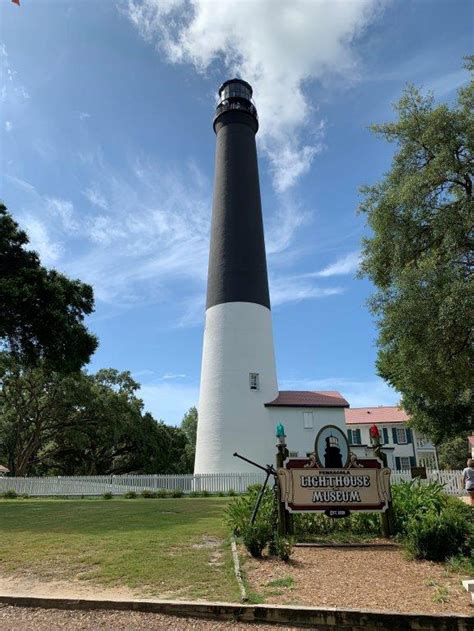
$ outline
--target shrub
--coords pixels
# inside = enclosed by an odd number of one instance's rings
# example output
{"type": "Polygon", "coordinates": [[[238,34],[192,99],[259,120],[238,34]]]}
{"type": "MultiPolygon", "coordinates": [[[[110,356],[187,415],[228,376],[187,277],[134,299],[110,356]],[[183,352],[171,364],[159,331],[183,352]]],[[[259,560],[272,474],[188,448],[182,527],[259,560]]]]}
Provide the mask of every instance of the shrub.
{"type": "Polygon", "coordinates": [[[153,491],[147,490],[143,490],[141,494],[142,497],[145,498],[155,498],[157,497],[157,493],[153,491]]]}
{"type": "Polygon", "coordinates": [[[111,500],[113,498],[113,494],[110,492],[106,492],[102,494],[102,498],[105,500],[111,500]]]}
{"type": "Polygon", "coordinates": [[[406,534],[405,545],[410,555],[415,558],[436,561],[444,561],[451,556],[468,554],[474,541],[474,530],[472,522],[472,515],[467,513],[461,503],[456,500],[457,503],[449,502],[445,508],[439,512],[430,510],[422,514],[415,515],[408,520],[406,534]]]}
{"type": "Polygon", "coordinates": [[[447,504],[448,498],[443,489],[443,485],[433,481],[428,483],[423,483],[419,480],[412,480],[407,482],[403,482],[392,486],[392,494],[396,534],[403,536],[407,533],[409,521],[415,518],[420,518],[428,512],[432,512],[439,514],[447,504]]]}
{"type": "Polygon", "coordinates": [[[11,489],[3,493],[2,496],[5,499],[14,499],[18,498],[18,495],[16,491],[11,489]]]}
{"type": "Polygon", "coordinates": [[[164,489],[158,489],[156,493],[156,497],[159,498],[166,498],[170,496],[170,492],[168,490],[164,489]]]}
{"type": "Polygon", "coordinates": [[[196,491],[192,491],[189,493],[189,497],[200,497],[200,493],[196,491]]]}
{"type": "Polygon", "coordinates": [[[176,489],[172,491],[171,496],[173,498],[179,498],[183,497],[184,494],[182,490],[180,489],[176,489]]]}
{"type": "Polygon", "coordinates": [[[128,491],[124,494],[124,498],[129,499],[133,499],[137,498],[137,493],[134,491],[130,491],[132,490],[128,491]]]}
{"type": "Polygon", "coordinates": [[[236,493],[234,489],[230,489],[227,494],[229,495],[227,496],[231,496],[231,497],[236,495],[236,493]]]}
{"type": "MultiPolygon", "coordinates": [[[[246,494],[235,497],[229,504],[225,511],[225,518],[233,533],[237,536],[242,536],[250,521],[261,487],[261,485],[252,485],[248,490],[246,494]]],[[[255,524],[263,522],[270,531],[271,527],[273,508],[273,491],[267,487],[264,494],[256,519],[255,524]]]]}
{"type": "Polygon", "coordinates": [[[294,541],[293,537],[286,537],[278,535],[275,538],[275,545],[276,553],[280,559],[286,562],[289,561],[293,549],[294,541]]]}
{"type": "Polygon", "coordinates": [[[311,540],[332,537],[338,539],[342,536],[349,539],[353,535],[376,536],[380,535],[380,515],[376,513],[360,513],[354,512],[349,517],[338,519],[329,518],[322,514],[315,514],[309,513],[295,514],[293,517],[296,536],[301,540],[311,540]]]}
{"type": "Polygon", "coordinates": [[[242,539],[245,546],[248,551],[252,556],[257,558],[261,557],[264,549],[272,537],[272,532],[268,525],[260,521],[256,520],[253,525],[247,524],[244,528],[242,534],[242,539]]]}
{"type": "Polygon", "coordinates": [[[202,496],[200,497],[210,497],[211,495],[211,493],[209,491],[205,490],[203,490],[200,495],[202,496]]]}

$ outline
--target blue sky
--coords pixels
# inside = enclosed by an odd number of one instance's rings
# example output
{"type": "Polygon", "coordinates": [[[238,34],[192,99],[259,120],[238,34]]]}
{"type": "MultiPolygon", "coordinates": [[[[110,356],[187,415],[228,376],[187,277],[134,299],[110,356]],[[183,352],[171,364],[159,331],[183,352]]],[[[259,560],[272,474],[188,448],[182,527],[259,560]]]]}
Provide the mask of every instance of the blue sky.
{"type": "Polygon", "coordinates": [[[101,342],[89,368],[113,367],[132,372],[141,385],[146,408],[168,423],[176,423],[198,398],[215,140],[211,125],[215,94],[222,81],[237,74],[252,83],[261,121],[258,144],[278,375],[281,389],[338,389],[355,406],[397,403],[398,396],[374,374],[376,329],[365,303],[373,289],[367,281],[354,278],[365,218],[357,215],[359,185],[376,182],[389,167],[394,148],[371,135],[368,124],[393,119],[392,105],[408,81],[433,90],[440,100],[451,101],[467,77],[461,57],[472,52],[473,5],[470,0],[390,1],[368,0],[339,1],[145,0],[141,1],[23,0],[21,7],[4,0],[0,4],[1,122],[0,195],[28,235],[45,264],[94,285],[97,309],[87,322],[101,342]]]}

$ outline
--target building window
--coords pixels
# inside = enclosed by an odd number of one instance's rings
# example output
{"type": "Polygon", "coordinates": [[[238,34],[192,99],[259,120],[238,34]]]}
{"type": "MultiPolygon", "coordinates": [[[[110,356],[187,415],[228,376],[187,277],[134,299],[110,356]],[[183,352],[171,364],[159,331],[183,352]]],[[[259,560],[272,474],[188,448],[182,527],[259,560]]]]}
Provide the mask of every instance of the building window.
{"type": "Polygon", "coordinates": [[[362,444],[361,437],[361,431],[360,429],[356,429],[354,430],[348,430],[348,441],[350,445],[360,445],[362,444]]]}
{"type": "Polygon", "coordinates": [[[410,457],[400,457],[400,469],[403,470],[408,470],[411,468],[411,464],[410,457]]]}
{"type": "Polygon", "coordinates": [[[259,390],[259,374],[257,373],[250,373],[249,376],[249,381],[250,389],[253,390],[259,390]]]}
{"type": "Polygon", "coordinates": [[[293,458],[297,458],[298,456],[298,452],[296,451],[290,451],[289,454],[289,456],[293,458]]]}
{"type": "Polygon", "coordinates": [[[396,428],[397,442],[399,444],[407,444],[408,442],[406,429],[404,428],[396,428]]]}
{"type": "Polygon", "coordinates": [[[314,425],[313,424],[313,413],[309,412],[310,413],[305,412],[304,414],[303,412],[304,428],[307,429],[313,429],[314,425]]]}

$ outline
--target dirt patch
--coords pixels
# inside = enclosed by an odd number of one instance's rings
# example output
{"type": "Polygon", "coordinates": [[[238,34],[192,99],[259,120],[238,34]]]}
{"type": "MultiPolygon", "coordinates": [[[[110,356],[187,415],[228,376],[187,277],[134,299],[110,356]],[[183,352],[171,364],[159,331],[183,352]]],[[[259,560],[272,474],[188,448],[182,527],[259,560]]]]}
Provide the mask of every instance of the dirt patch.
{"type": "Polygon", "coordinates": [[[193,544],[192,547],[196,549],[209,548],[214,548],[218,546],[222,543],[222,541],[215,537],[203,536],[202,539],[202,543],[193,544]]]}
{"type": "Polygon", "coordinates": [[[76,580],[46,580],[24,573],[20,575],[0,576],[0,595],[68,598],[91,598],[117,600],[128,600],[143,597],[143,593],[139,594],[136,590],[132,590],[124,587],[104,588],[96,585],[87,584],[76,580]]]}
{"type": "Polygon", "coordinates": [[[447,572],[443,565],[428,562],[407,561],[399,549],[388,550],[321,548],[295,548],[291,562],[287,563],[267,558],[260,560],[253,559],[242,547],[240,552],[250,589],[264,598],[267,603],[378,610],[383,611],[473,614],[469,595],[462,587],[461,580],[467,577],[447,572]]]}

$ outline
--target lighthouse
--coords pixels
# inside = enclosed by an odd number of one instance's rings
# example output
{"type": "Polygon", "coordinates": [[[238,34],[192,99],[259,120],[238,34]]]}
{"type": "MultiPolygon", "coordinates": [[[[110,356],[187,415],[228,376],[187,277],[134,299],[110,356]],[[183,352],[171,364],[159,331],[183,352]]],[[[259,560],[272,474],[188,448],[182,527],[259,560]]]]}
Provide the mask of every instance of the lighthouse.
{"type": "Polygon", "coordinates": [[[202,360],[195,463],[195,474],[243,472],[256,469],[232,456],[234,451],[261,464],[272,464],[275,457],[275,427],[281,423],[285,427],[290,456],[305,458],[314,450],[315,435],[323,426],[330,424],[346,431],[344,410],[349,404],[337,391],[278,391],[275,360],[255,136],[258,130],[258,114],[252,99],[252,87],[242,79],[231,79],[221,86],[213,123],[216,139],[215,174],[206,308],[202,360]]]}
{"type": "Polygon", "coordinates": [[[218,473],[245,470],[245,465],[232,457],[235,451],[260,461],[265,453],[272,462],[274,447],[274,429],[266,403],[275,399],[278,395],[264,236],[255,135],[258,130],[258,114],[252,99],[252,87],[242,79],[231,79],[221,86],[213,124],[216,140],[215,174],[206,308],[201,375],[195,468],[195,473],[218,473]]]}

